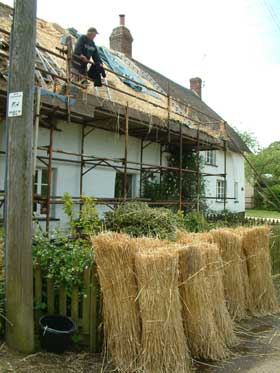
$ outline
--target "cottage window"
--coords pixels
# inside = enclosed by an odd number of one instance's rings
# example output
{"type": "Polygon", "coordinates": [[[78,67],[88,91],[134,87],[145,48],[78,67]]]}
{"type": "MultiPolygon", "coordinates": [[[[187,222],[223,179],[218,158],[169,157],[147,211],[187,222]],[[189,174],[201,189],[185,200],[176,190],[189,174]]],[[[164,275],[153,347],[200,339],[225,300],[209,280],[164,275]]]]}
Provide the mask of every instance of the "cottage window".
{"type": "MultiPolygon", "coordinates": [[[[116,174],[115,185],[115,198],[123,198],[124,196],[123,189],[124,191],[124,174],[120,172],[117,172],[116,174]]],[[[133,198],[134,196],[134,187],[135,175],[131,174],[127,174],[127,198],[133,198]]]]}
{"type": "Polygon", "coordinates": [[[216,164],[216,151],[212,150],[208,150],[210,151],[206,151],[205,158],[205,164],[210,165],[211,165],[215,166],[216,164]]]}
{"type": "Polygon", "coordinates": [[[224,180],[217,180],[216,187],[216,200],[219,201],[223,201],[225,196],[225,192],[226,184],[224,180]]]}
{"type": "MultiPolygon", "coordinates": [[[[38,198],[42,200],[47,198],[48,188],[48,170],[45,168],[38,168],[36,171],[35,175],[34,186],[34,195],[38,198]]],[[[33,213],[37,216],[41,216],[45,214],[46,214],[46,205],[41,201],[39,202],[35,202],[33,205],[33,213]]],[[[55,175],[55,170],[52,170],[52,180],[53,182],[54,181],[55,175]]],[[[54,216],[54,206],[51,206],[51,215],[54,216]]],[[[52,190],[54,184],[52,183],[52,190]]]]}
{"type": "Polygon", "coordinates": [[[234,182],[234,198],[237,203],[239,197],[238,194],[238,182],[234,182]]]}

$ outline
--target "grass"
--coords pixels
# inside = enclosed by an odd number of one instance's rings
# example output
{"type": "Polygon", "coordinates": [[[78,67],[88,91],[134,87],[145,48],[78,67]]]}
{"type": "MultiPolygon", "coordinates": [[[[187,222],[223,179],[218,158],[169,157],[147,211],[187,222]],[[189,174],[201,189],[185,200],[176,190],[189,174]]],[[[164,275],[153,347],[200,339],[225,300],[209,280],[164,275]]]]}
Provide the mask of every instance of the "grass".
{"type": "Polygon", "coordinates": [[[279,218],[280,220],[280,212],[276,211],[262,210],[248,209],[247,208],[245,213],[247,217],[252,217],[269,218],[279,218]]]}

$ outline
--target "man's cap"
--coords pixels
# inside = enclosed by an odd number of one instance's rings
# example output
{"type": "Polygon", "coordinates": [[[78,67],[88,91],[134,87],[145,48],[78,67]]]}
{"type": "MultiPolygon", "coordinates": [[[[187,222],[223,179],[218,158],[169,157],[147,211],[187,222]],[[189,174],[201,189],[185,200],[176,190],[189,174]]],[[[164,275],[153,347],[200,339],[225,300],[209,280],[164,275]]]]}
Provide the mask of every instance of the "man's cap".
{"type": "Polygon", "coordinates": [[[88,33],[95,32],[97,34],[99,34],[96,28],[92,27],[90,27],[87,31],[88,33]]]}

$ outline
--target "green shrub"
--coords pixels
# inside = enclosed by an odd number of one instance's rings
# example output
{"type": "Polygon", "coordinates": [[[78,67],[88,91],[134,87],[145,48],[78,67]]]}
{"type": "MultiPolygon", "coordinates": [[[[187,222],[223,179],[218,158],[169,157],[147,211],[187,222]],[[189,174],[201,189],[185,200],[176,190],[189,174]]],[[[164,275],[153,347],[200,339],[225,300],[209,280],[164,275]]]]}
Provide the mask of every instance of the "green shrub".
{"type": "Polygon", "coordinates": [[[182,220],[180,216],[175,214],[168,209],[162,208],[150,208],[147,203],[139,202],[129,202],[121,205],[114,210],[106,213],[105,216],[105,224],[107,229],[119,232],[123,232],[135,237],[147,236],[150,237],[156,237],[163,239],[176,240],[176,228],[182,224],[182,220]]]}
{"type": "Polygon", "coordinates": [[[208,230],[209,226],[207,221],[203,214],[195,211],[186,214],[185,219],[185,229],[189,231],[190,232],[200,232],[208,230]]]}
{"type": "Polygon", "coordinates": [[[65,193],[63,196],[63,211],[69,217],[68,225],[71,229],[73,234],[82,236],[83,235],[90,235],[94,234],[99,230],[100,226],[100,221],[98,212],[96,208],[95,201],[94,197],[85,196],[81,196],[82,204],[81,208],[79,212],[75,211],[73,199],[69,193],[65,193]]]}
{"type": "Polygon", "coordinates": [[[58,233],[54,238],[49,239],[43,232],[34,237],[33,242],[33,261],[34,265],[40,265],[43,275],[54,280],[56,286],[63,282],[69,290],[74,286],[80,286],[82,283],[82,274],[86,268],[92,265],[93,261],[93,250],[89,240],[81,238],[74,239],[58,233]]]}
{"type": "Polygon", "coordinates": [[[4,237],[2,228],[0,226],[0,335],[2,336],[4,333],[5,321],[3,316],[5,316],[5,297],[4,278],[4,271],[3,267],[4,265],[3,261],[4,255],[4,237]]]}
{"type": "Polygon", "coordinates": [[[280,272],[280,225],[276,225],[272,227],[270,235],[270,251],[272,266],[272,270],[273,274],[279,274],[280,272]]]}

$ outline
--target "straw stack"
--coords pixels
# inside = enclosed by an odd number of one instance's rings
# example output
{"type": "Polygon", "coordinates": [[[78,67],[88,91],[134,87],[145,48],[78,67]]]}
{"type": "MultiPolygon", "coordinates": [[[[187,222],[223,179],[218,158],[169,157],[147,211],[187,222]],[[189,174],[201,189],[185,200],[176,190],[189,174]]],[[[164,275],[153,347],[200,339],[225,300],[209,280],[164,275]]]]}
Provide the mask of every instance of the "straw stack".
{"type": "Polygon", "coordinates": [[[182,230],[177,230],[176,233],[176,242],[180,244],[190,244],[194,242],[194,241],[198,241],[207,242],[211,241],[211,236],[208,232],[198,233],[190,233],[186,231],[182,230]]]}
{"type": "Polygon", "coordinates": [[[226,229],[219,229],[211,231],[211,233],[214,243],[218,246],[223,263],[223,280],[225,296],[227,307],[232,318],[236,320],[240,320],[246,317],[246,308],[245,295],[243,283],[243,274],[241,248],[241,239],[231,231],[226,229]]]}
{"type": "Polygon", "coordinates": [[[242,227],[238,227],[234,229],[231,231],[240,236],[241,240],[241,250],[242,270],[243,284],[245,300],[245,304],[246,310],[248,315],[253,313],[252,295],[251,292],[249,281],[249,277],[247,265],[247,260],[243,247],[243,235],[247,232],[249,228],[242,227]]]}
{"type": "Polygon", "coordinates": [[[138,360],[140,349],[140,321],[138,305],[136,301],[137,293],[137,285],[134,270],[134,265],[135,247],[131,244],[129,235],[115,233],[102,233],[92,240],[100,283],[103,294],[104,332],[108,348],[117,369],[122,372],[132,372],[138,369],[138,360]]]}
{"type": "Polygon", "coordinates": [[[223,277],[223,263],[219,253],[219,250],[217,246],[213,244],[204,244],[203,247],[203,252],[205,256],[206,260],[206,275],[209,286],[211,290],[211,297],[214,309],[214,317],[218,330],[220,338],[222,339],[227,347],[231,347],[236,344],[238,340],[234,332],[234,324],[227,309],[224,292],[223,277]]]}
{"type": "Polygon", "coordinates": [[[170,241],[158,239],[159,238],[142,237],[139,237],[135,238],[131,238],[131,245],[135,245],[135,251],[145,251],[157,248],[161,248],[168,247],[171,243],[170,241]]]}
{"type": "Polygon", "coordinates": [[[206,257],[204,254],[205,245],[209,244],[198,242],[177,250],[179,254],[181,281],[180,291],[183,305],[183,316],[185,332],[192,357],[216,360],[225,358],[228,354],[228,350],[219,330],[218,329],[214,315],[215,308],[211,290],[211,285],[206,276],[206,257]]]}
{"type": "Polygon", "coordinates": [[[248,275],[250,290],[252,297],[252,312],[256,315],[267,315],[279,312],[279,307],[276,296],[275,290],[273,284],[271,272],[271,267],[269,249],[269,227],[264,226],[262,227],[256,227],[248,229],[243,233],[242,240],[242,247],[246,256],[247,260],[248,275]]]}
{"type": "Polygon", "coordinates": [[[175,250],[171,251],[166,247],[161,249],[157,249],[150,251],[141,251],[136,254],[135,265],[139,290],[139,294],[138,298],[142,323],[142,365],[144,373],[182,373],[190,371],[190,360],[186,340],[184,333],[178,284],[178,255],[175,250]]]}

